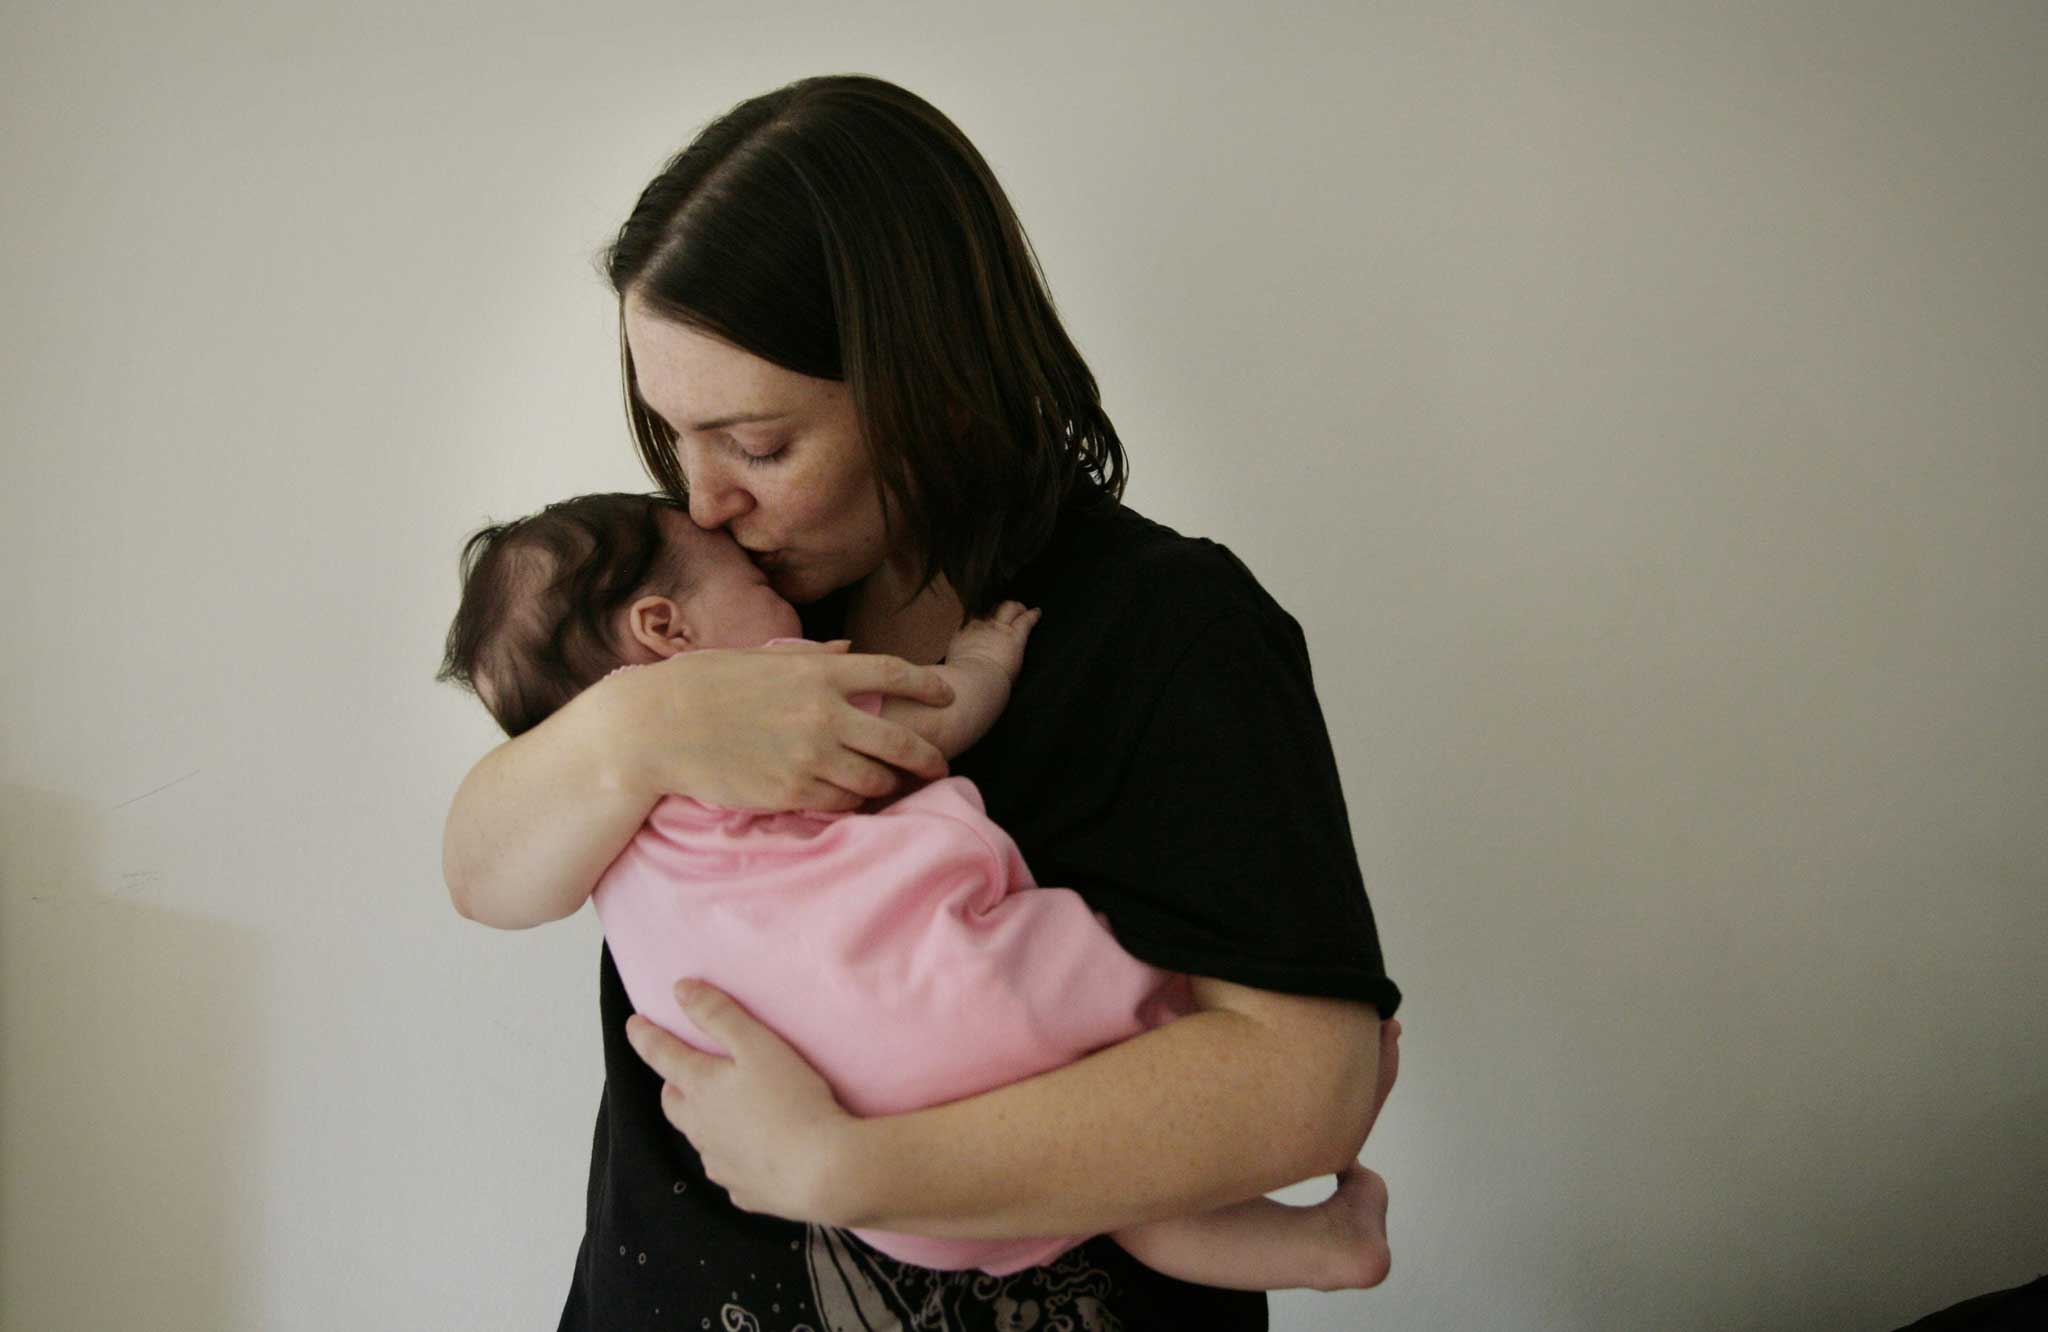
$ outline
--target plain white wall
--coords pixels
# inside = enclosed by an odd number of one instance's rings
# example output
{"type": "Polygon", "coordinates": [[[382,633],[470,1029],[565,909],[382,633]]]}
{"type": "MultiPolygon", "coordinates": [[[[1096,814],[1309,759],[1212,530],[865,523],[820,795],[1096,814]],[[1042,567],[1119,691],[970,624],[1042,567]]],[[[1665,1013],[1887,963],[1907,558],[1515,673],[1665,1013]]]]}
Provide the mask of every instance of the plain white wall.
{"type": "Polygon", "coordinates": [[[1392,1185],[1393,1276],[1373,1293],[1275,1295],[1275,1328],[1884,1328],[2048,1269],[2048,1109],[2037,964],[2048,914],[2048,178],[2048,10],[2037,4],[1487,5],[399,4],[76,6],[33,0],[0,13],[0,303],[4,303],[0,861],[5,883],[0,1306],[9,1329],[552,1328],[570,1274],[600,1076],[594,920],[505,935],[458,919],[439,880],[439,830],[453,787],[495,734],[474,701],[432,681],[467,532],[573,491],[644,486],[621,425],[611,303],[590,262],[661,159],[734,101],[807,73],[870,71],[928,96],[980,145],[1011,193],[1134,459],[1136,508],[1235,547],[1306,629],[1391,970],[1407,993],[1404,1078],[1366,1153],[1392,1185]]]}

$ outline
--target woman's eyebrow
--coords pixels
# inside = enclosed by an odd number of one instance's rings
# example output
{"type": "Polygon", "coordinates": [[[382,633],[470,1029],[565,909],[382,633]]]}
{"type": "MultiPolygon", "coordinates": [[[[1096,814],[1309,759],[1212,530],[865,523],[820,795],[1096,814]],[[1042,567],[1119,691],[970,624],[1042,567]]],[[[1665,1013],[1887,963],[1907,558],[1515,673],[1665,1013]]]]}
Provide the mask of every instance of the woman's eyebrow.
{"type": "Polygon", "coordinates": [[[724,428],[731,425],[778,419],[787,415],[786,412],[762,412],[733,414],[698,422],[689,428],[692,433],[700,433],[724,428]]]}

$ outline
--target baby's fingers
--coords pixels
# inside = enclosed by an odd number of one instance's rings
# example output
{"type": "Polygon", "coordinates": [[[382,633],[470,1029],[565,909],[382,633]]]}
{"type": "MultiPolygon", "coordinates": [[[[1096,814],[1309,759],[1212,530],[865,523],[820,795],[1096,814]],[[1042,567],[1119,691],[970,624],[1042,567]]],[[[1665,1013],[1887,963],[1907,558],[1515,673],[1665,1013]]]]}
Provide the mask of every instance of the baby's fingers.
{"type": "Polygon", "coordinates": [[[1010,625],[1022,614],[1025,608],[1019,601],[1006,600],[999,603],[989,618],[999,625],[1010,625]]]}

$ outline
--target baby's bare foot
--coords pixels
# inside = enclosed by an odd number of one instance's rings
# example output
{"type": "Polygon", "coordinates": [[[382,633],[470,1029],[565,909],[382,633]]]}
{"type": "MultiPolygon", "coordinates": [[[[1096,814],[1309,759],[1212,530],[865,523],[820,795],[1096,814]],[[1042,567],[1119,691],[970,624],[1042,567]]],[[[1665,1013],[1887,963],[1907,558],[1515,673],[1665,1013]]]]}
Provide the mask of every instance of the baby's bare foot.
{"type": "Polygon", "coordinates": [[[1361,1164],[1355,1163],[1337,1176],[1337,1191],[1319,1209],[1329,1226],[1330,1248],[1326,1279],[1314,1288],[1325,1291],[1371,1288],[1385,1280],[1391,1265],[1386,1228],[1388,1189],[1384,1178],[1361,1164]]]}

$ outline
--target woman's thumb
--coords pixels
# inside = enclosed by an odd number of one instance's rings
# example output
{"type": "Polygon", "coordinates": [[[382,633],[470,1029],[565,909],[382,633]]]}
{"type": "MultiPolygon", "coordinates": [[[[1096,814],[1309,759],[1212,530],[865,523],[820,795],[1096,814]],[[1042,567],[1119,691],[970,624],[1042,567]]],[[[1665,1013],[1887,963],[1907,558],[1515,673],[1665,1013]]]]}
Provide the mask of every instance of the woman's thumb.
{"type": "Polygon", "coordinates": [[[827,642],[817,642],[805,640],[790,639],[773,642],[767,645],[765,651],[843,653],[849,652],[851,645],[851,639],[838,639],[827,642]]]}

